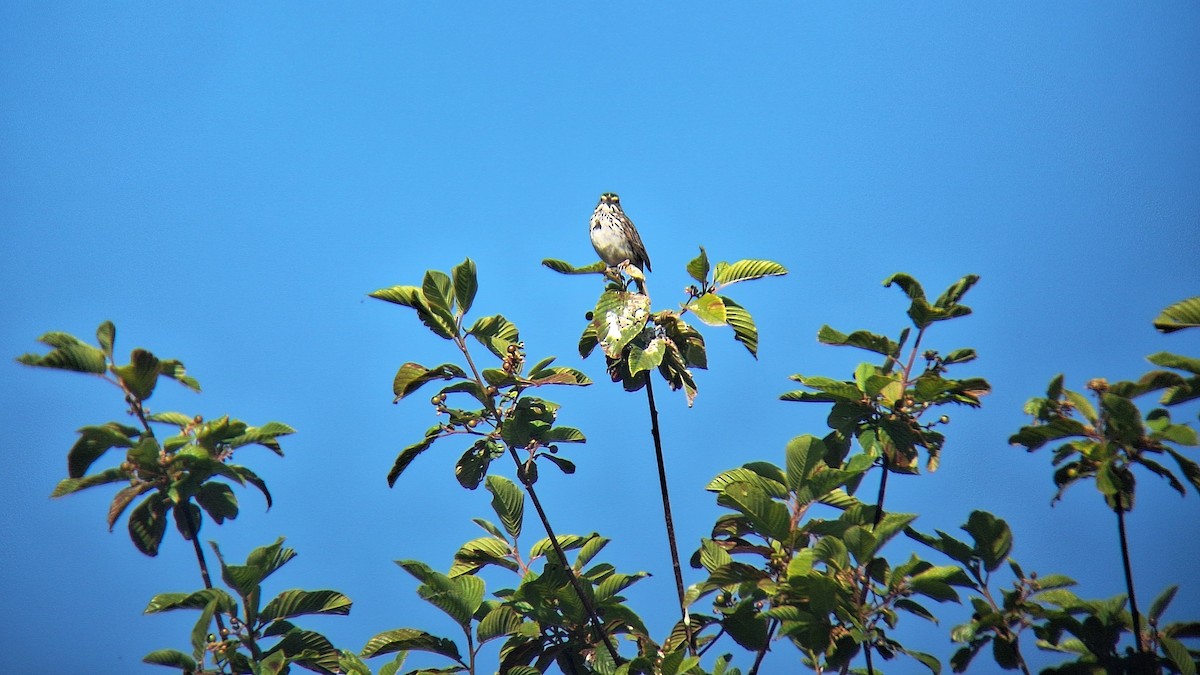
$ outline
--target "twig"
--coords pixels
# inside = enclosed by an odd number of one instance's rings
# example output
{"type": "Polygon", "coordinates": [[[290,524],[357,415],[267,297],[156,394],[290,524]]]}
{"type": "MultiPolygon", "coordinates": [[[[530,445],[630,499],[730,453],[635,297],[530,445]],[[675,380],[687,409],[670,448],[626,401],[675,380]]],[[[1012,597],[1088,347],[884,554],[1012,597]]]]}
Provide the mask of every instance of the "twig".
{"type": "Polygon", "coordinates": [[[1125,522],[1123,504],[1120,492],[1116,493],[1116,505],[1113,510],[1116,512],[1125,581],[1129,597],[1136,647],[1139,654],[1145,652],[1141,627],[1141,618],[1136,599],[1133,582],[1125,522]]]}
{"type": "Polygon", "coordinates": [[[663,505],[665,523],[682,619],[689,653],[696,656],[696,645],[690,621],[690,614],[687,608],[686,596],[669,497],[668,486],[658,420],[658,415],[652,388],[652,382],[649,371],[645,371],[644,378],[651,423],[651,432],[654,443],[660,488],[663,505]]]}
{"type": "Polygon", "coordinates": [[[588,614],[596,630],[613,660],[617,663],[621,662],[618,652],[604,628],[593,605],[587,596],[568,560],[551,526],[547,516],[536,494],[533,483],[522,469],[522,464],[514,448],[508,447],[510,454],[517,466],[517,474],[526,488],[545,531],[566,572],[572,586],[588,614]]]}

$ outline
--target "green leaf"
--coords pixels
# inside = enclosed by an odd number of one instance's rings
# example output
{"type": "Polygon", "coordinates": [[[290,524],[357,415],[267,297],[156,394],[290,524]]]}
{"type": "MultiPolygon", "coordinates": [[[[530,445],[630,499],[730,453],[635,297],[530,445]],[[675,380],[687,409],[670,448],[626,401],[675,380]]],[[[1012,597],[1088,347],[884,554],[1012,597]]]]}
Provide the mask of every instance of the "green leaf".
{"type": "Polygon", "coordinates": [[[628,345],[628,366],[630,377],[634,376],[644,371],[648,371],[660,367],[670,347],[670,343],[666,339],[655,337],[644,349],[636,344],[628,345]]]}
{"type": "Polygon", "coordinates": [[[771,276],[778,276],[787,275],[786,267],[772,261],[762,260],[742,260],[729,264],[718,262],[714,271],[714,283],[719,286],[727,286],[741,281],[750,280],[771,276]]]}
{"type": "Polygon", "coordinates": [[[996,570],[1007,558],[1012,546],[1012,533],[1006,522],[985,511],[977,510],[971,513],[967,522],[963,527],[975,540],[974,552],[982,560],[987,571],[991,572],[996,570]]]}
{"type": "Polygon", "coordinates": [[[165,666],[178,668],[187,672],[193,672],[197,670],[196,662],[188,655],[176,650],[168,649],[154,651],[148,654],[143,657],[142,662],[149,664],[165,666]]]}
{"type": "Polygon", "coordinates": [[[1192,297],[1173,304],[1163,310],[1153,323],[1154,327],[1161,332],[1169,333],[1188,328],[1200,326],[1200,297],[1192,297]]]}
{"type": "Polygon", "coordinates": [[[1109,393],[1101,395],[1101,406],[1108,414],[1108,428],[1109,436],[1115,440],[1125,445],[1132,445],[1138,443],[1146,434],[1141,414],[1136,405],[1127,398],[1109,393]]]}
{"type": "Polygon", "coordinates": [[[1198,491],[1200,491],[1200,465],[1171,448],[1166,448],[1166,452],[1174,458],[1188,482],[1198,491]]]}
{"type": "Polygon", "coordinates": [[[155,388],[160,371],[160,363],[158,358],[148,351],[139,348],[132,351],[129,364],[112,368],[115,374],[119,377],[128,391],[139,401],[144,401],[151,396],[155,388]]]}
{"type": "Polygon", "coordinates": [[[85,426],[79,430],[80,437],[68,453],[68,477],[79,478],[83,477],[94,462],[108,450],[114,447],[127,448],[134,446],[133,436],[139,434],[136,429],[111,422],[102,426],[85,426]]]}
{"type": "Polygon", "coordinates": [[[508,534],[515,539],[521,534],[523,520],[523,509],[525,496],[522,490],[510,480],[501,476],[491,475],[486,478],[485,487],[493,495],[492,506],[508,534]]]}
{"type": "Polygon", "coordinates": [[[904,273],[895,273],[882,282],[885,287],[889,287],[894,284],[900,287],[911,300],[925,300],[925,294],[920,284],[916,279],[909,275],[904,273]]]}
{"type": "Polygon", "coordinates": [[[218,605],[218,600],[212,599],[201,611],[200,616],[194,625],[191,632],[191,643],[194,649],[194,653],[202,653],[208,642],[207,638],[211,633],[212,621],[218,605]]]}
{"type": "Polygon", "coordinates": [[[817,467],[821,465],[828,450],[822,440],[811,435],[796,436],[786,446],[787,481],[790,491],[797,491],[812,474],[817,467]]]}
{"type": "Polygon", "coordinates": [[[80,341],[75,337],[65,333],[51,332],[40,337],[39,341],[54,348],[50,353],[43,355],[29,353],[16,357],[18,362],[30,366],[52,368],[78,372],[101,374],[106,372],[107,362],[103,351],[80,341]]]}
{"type": "Polygon", "coordinates": [[[720,297],[712,293],[705,293],[694,299],[686,305],[686,309],[693,312],[703,323],[712,326],[725,326],[727,321],[725,304],[720,297]]]}
{"type": "Polygon", "coordinates": [[[934,307],[941,308],[949,308],[955,306],[966,292],[977,283],[980,277],[978,275],[968,274],[950,286],[934,303],[934,307]]]}
{"type": "Polygon", "coordinates": [[[595,262],[582,267],[576,267],[564,261],[555,259],[542,259],[542,265],[561,274],[571,275],[600,273],[604,272],[607,268],[606,264],[602,261],[595,262]]]}
{"type": "Polygon", "coordinates": [[[284,538],[280,537],[270,545],[255,548],[247,557],[246,565],[226,565],[215,542],[209,543],[217,554],[222,570],[222,576],[226,584],[235,590],[239,596],[245,597],[251,594],[261,582],[297,555],[293,549],[283,547],[284,538]]]}
{"type": "Polygon", "coordinates": [[[710,266],[705,249],[701,246],[699,248],[700,252],[698,256],[687,263],[686,269],[688,274],[695,280],[701,284],[706,284],[710,266]]]}
{"type": "Polygon", "coordinates": [[[725,296],[720,296],[725,306],[726,320],[734,331],[735,340],[743,344],[752,355],[757,359],[758,339],[758,331],[751,315],[732,299],[725,296]]]}
{"type": "Polygon", "coordinates": [[[350,599],[341,593],[331,590],[306,591],[302,590],[289,590],[282,592],[269,602],[261,611],[259,615],[260,620],[267,622],[299,616],[319,614],[336,615],[349,615],[352,603],[350,599]]]}
{"type": "Polygon", "coordinates": [[[897,357],[900,348],[898,344],[884,336],[860,330],[847,335],[836,330],[827,325],[823,325],[816,336],[819,342],[833,346],[851,346],[887,356],[897,357]]]}
{"type": "Polygon", "coordinates": [[[453,578],[435,572],[431,574],[417,590],[418,596],[442,610],[462,626],[466,627],[470,625],[472,618],[482,602],[485,586],[484,581],[477,576],[465,575],[453,578]]]}
{"type": "Polygon", "coordinates": [[[509,347],[520,342],[518,328],[501,314],[478,318],[467,332],[496,356],[502,359],[506,356],[509,347]]]}
{"type": "Polygon", "coordinates": [[[201,392],[201,386],[195,378],[188,376],[184,364],[177,360],[171,359],[161,360],[159,366],[159,374],[175,380],[186,387],[196,392],[201,392]]]}
{"type": "Polygon", "coordinates": [[[773,499],[758,486],[747,482],[736,482],[725,486],[718,497],[718,504],[738,510],[746,516],[760,535],[779,541],[786,539],[790,531],[790,518],[785,505],[773,499]]]}
{"type": "Polygon", "coordinates": [[[874,555],[879,543],[876,538],[867,528],[855,525],[848,528],[842,535],[842,540],[845,544],[848,551],[861,566],[870,562],[874,555]]]}
{"type": "Polygon", "coordinates": [[[1011,436],[1008,442],[1013,445],[1023,445],[1030,451],[1035,450],[1052,441],[1075,436],[1084,436],[1087,432],[1086,426],[1076,420],[1067,418],[1056,418],[1044,424],[1022,427],[1018,433],[1011,436]]]}
{"type": "Polygon", "coordinates": [[[427,430],[425,438],[419,442],[405,448],[400,452],[387,476],[388,487],[393,487],[399,476],[416,457],[428,449],[437,439],[440,432],[440,426],[435,426],[427,430]]]}
{"type": "Polygon", "coordinates": [[[166,516],[170,506],[170,501],[162,492],[154,492],[141,502],[129,515],[128,528],[131,539],[136,547],[144,554],[151,557],[156,556],[167,525],[166,516]]]}
{"type": "Polygon", "coordinates": [[[599,340],[599,344],[608,358],[619,359],[624,348],[645,329],[649,315],[649,298],[644,294],[612,291],[606,291],[601,295],[593,312],[593,319],[591,323],[599,340]]]}
{"type": "Polygon", "coordinates": [[[1180,642],[1171,637],[1159,634],[1159,640],[1164,650],[1171,661],[1179,670],[1182,675],[1196,675],[1197,670],[1196,663],[1188,649],[1180,642]]]}
{"type": "Polygon", "coordinates": [[[455,477],[463,487],[473,490],[477,488],[482,481],[492,461],[503,453],[502,449],[495,441],[480,439],[465,451],[456,464],[455,469],[455,477]]]}
{"type": "Polygon", "coordinates": [[[1151,624],[1157,624],[1162,615],[1174,598],[1178,590],[1178,585],[1171,585],[1164,590],[1153,602],[1150,607],[1148,614],[1149,620],[1151,624]]]}
{"type": "Polygon", "coordinates": [[[463,262],[456,266],[452,270],[454,289],[454,295],[459,307],[460,312],[464,314],[470,310],[478,288],[478,283],[475,264],[470,258],[466,258],[463,262]]]}
{"type": "MultiPolygon", "coordinates": [[[[1147,357],[1147,360],[1158,366],[1181,370],[1194,374],[1200,374],[1200,359],[1192,358],[1167,352],[1158,352],[1147,357]]],[[[1200,296],[1195,300],[1200,301],[1200,296]]]]}
{"type": "Polygon", "coordinates": [[[129,481],[129,474],[119,467],[113,467],[97,473],[81,478],[72,478],[64,479],[57,484],[50,497],[57,498],[95,486],[117,482],[129,481]]]}
{"type": "Polygon", "coordinates": [[[500,605],[486,614],[477,625],[477,637],[480,644],[495,638],[510,635],[516,632],[521,625],[522,619],[518,613],[507,605],[500,605]]]}
{"type": "Polygon", "coordinates": [[[207,482],[201,486],[194,496],[197,502],[219,525],[227,519],[235,519],[238,513],[238,505],[236,497],[229,485],[219,482],[207,482]]]}
{"type": "Polygon", "coordinates": [[[455,364],[445,363],[428,369],[418,363],[408,362],[400,367],[393,381],[394,402],[397,402],[429,382],[436,380],[448,380],[467,377],[465,372],[455,364]]]}
{"type": "Polygon", "coordinates": [[[110,361],[113,360],[114,352],[115,335],[116,331],[115,326],[112,321],[104,321],[97,329],[96,334],[98,342],[104,354],[110,361]]]}
{"type": "Polygon", "coordinates": [[[974,552],[971,546],[939,530],[936,530],[937,538],[917,531],[909,527],[905,532],[907,536],[928,546],[944,554],[963,565],[968,565],[974,556],[974,552]]]}
{"type": "Polygon", "coordinates": [[[796,373],[788,378],[800,382],[805,386],[827,394],[837,399],[850,402],[857,402],[863,399],[864,393],[853,383],[820,376],[805,376],[796,373]]]}

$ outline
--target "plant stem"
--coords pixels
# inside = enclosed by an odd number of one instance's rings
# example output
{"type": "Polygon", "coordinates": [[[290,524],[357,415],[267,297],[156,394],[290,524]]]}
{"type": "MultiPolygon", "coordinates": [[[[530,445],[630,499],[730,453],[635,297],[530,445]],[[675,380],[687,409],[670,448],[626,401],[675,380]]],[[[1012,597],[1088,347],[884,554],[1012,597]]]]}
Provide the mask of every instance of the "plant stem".
{"type": "Polygon", "coordinates": [[[778,625],[778,621],[772,620],[770,625],[762,648],[758,652],[752,665],[748,672],[748,675],[757,675],[759,669],[767,651],[774,632],[778,625]]]}
{"type": "Polygon", "coordinates": [[[1138,652],[1142,654],[1145,650],[1141,628],[1141,619],[1134,590],[1124,514],[1125,513],[1120,492],[1116,496],[1116,505],[1114,509],[1116,513],[1125,581],[1129,598],[1136,646],[1138,652]]]}
{"type": "Polygon", "coordinates": [[[882,520],[884,513],[883,507],[886,491],[887,482],[889,473],[889,462],[885,449],[881,453],[881,462],[882,474],[880,482],[876,507],[876,511],[873,523],[873,529],[879,526],[882,520]]]}
{"type": "Polygon", "coordinates": [[[527,478],[521,467],[520,459],[514,449],[509,447],[510,454],[517,465],[517,473],[528,492],[532,502],[550,541],[567,574],[568,579],[588,614],[593,625],[615,663],[621,662],[618,652],[604,628],[591,601],[587,596],[568,560],[551,526],[547,516],[537,496],[531,480],[527,478]]]}
{"type": "Polygon", "coordinates": [[[686,603],[686,593],[682,573],[669,497],[668,486],[658,420],[658,415],[652,388],[652,381],[648,370],[644,374],[651,424],[651,431],[654,444],[666,529],[682,620],[689,652],[692,656],[696,655],[696,646],[690,622],[690,615],[686,603]]]}

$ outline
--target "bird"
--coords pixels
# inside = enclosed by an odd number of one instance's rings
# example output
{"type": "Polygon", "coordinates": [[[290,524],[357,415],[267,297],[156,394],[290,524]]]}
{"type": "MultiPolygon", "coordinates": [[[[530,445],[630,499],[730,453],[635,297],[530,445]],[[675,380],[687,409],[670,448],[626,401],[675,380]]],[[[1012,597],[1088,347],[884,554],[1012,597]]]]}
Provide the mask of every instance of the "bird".
{"type": "MultiPolygon", "coordinates": [[[[615,193],[607,192],[601,195],[598,203],[590,219],[589,228],[592,245],[604,263],[610,267],[619,267],[625,264],[637,267],[640,272],[651,272],[651,263],[637,228],[622,209],[619,196],[615,193]]],[[[640,293],[645,293],[644,281],[635,277],[640,293]]]]}

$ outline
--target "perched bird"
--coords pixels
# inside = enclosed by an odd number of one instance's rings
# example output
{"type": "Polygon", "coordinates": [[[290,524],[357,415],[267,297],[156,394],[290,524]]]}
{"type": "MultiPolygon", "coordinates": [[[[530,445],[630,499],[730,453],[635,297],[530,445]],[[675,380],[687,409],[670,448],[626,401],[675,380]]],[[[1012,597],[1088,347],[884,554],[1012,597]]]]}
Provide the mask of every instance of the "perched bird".
{"type": "MultiPolygon", "coordinates": [[[[590,219],[590,237],[594,248],[601,259],[610,267],[618,267],[625,263],[637,267],[640,272],[651,272],[651,263],[641,238],[635,226],[622,209],[618,195],[614,193],[603,193],[590,219]]],[[[635,276],[640,292],[645,293],[644,282],[635,276]]]]}

